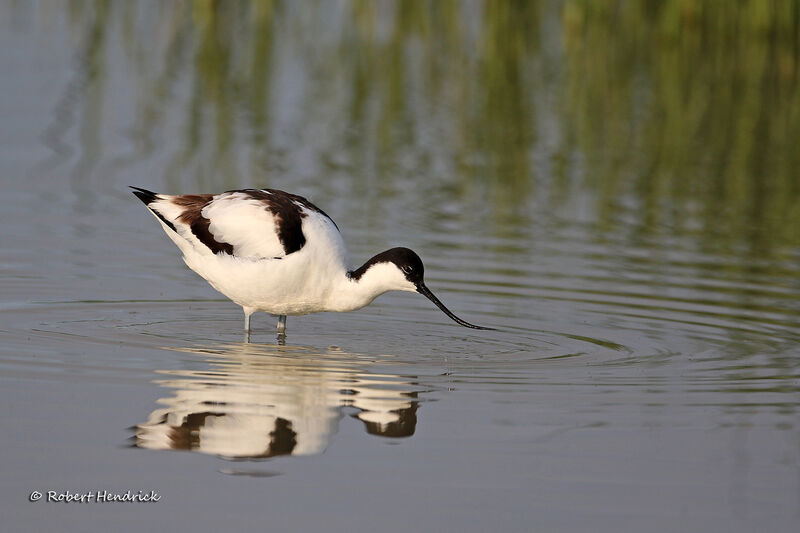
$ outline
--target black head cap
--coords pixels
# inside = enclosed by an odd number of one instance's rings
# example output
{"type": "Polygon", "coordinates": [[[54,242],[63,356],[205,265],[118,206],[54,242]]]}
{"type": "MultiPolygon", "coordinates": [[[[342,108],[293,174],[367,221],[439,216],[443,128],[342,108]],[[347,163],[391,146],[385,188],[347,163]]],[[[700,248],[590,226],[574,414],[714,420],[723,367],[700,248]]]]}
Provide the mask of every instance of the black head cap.
{"type": "Polygon", "coordinates": [[[422,283],[424,275],[424,266],[419,256],[413,251],[407,248],[401,247],[397,247],[384,252],[391,254],[389,260],[397,266],[405,276],[408,281],[416,285],[422,283]]]}
{"type": "Polygon", "coordinates": [[[358,280],[372,265],[380,263],[393,263],[405,276],[407,280],[417,286],[423,282],[424,268],[422,261],[416,253],[408,248],[400,247],[396,247],[380,253],[370,259],[363,265],[349,274],[352,279],[358,280]]]}

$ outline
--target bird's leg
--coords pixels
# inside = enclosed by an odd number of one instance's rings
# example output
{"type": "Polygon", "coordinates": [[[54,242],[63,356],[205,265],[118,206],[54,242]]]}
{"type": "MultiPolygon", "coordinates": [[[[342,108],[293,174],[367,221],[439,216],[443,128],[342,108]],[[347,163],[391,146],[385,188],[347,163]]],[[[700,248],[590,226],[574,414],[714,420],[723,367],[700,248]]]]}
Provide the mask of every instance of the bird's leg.
{"type": "Polygon", "coordinates": [[[287,315],[279,315],[279,318],[277,326],[277,339],[278,345],[285,345],[286,334],[285,333],[287,315]]]}
{"type": "Polygon", "coordinates": [[[244,308],[243,307],[244,315],[245,315],[244,322],[244,328],[245,332],[249,333],[250,331],[250,318],[254,311],[252,309],[244,308]]]}
{"type": "Polygon", "coordinates": [[[250,342],[250,318],[253,312],[252,310],[248,309],[243,309],[245,317],[244,320],[244,326],[245,342],[248,343],[250,342]]]}

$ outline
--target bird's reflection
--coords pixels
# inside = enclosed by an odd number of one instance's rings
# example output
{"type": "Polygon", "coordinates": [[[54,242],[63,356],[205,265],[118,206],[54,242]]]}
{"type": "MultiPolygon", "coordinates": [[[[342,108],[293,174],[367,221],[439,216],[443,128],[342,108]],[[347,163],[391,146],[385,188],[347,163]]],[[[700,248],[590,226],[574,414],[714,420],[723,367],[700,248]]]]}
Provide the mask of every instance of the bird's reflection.
{"type": "Polygon", "coordinates": [[[150,449],[187,450],[217,455],[228,459],[255,459],[286,455],[309,455],[323,452],[338,429],[340,420],[350,408],[355,410],[352,416],[362,421],[368,434],[395,438],[412,436],[416,429],[419,386],[412,377],[379,372],[380,365],[337,349],[319,350],[248,344],[227,345],[179,350],[203,356],[206,368],[202,370],[166,370],[157,372],[166,377],[155,381],[171,393],[157,402],[163,406],[153,411],[145,422],[135,427],[135,446],[150,449]]]}

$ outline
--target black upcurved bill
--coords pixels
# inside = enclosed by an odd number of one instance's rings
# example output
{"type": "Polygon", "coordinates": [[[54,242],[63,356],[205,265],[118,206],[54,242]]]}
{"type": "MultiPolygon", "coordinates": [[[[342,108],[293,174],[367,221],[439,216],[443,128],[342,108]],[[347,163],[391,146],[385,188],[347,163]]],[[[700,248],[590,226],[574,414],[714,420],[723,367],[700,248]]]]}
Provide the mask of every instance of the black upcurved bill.
{"type": "Polygon", "coordinates": [[[469,328],[483,330],[495,330],[493,328],[475,325],[467,322],[459,318],[450,311],[421,281],[417,286],[417,292],[425,296],[430,300],[438,307],[449,317],[456,322],[461,325],[469,328]]]}

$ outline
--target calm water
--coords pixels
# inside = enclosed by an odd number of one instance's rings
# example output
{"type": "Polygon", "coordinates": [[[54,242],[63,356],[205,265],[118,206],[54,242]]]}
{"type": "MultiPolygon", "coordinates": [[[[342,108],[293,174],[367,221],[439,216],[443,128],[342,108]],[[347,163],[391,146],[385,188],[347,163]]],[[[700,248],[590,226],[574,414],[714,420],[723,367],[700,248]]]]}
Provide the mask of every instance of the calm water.
{"type": "Polygon", "coordinates": [[[800,169],[799,9],[794,2],[753,2],[730,9],[673,2],[652,6],[573,2],[490,3],[294,3],[6,2],[0,6],[0,225],[0,444],[0,509],[12,530],[143,530],[408,531],[616,531],[795,531],[800,519],[800,169]],[[488,332],[460,328],[419,295],[389,294],[359,312],[289,318],[287,345],[275,345],[273,317],[255,314],[253,344],[242,343],[242,312],[184,266],[176,249],[125,186],[131,184],[166,192],[215,192],[238,187],[273,187],[306,195],[336,219],[356,263],[395,244],[415,248],[426,263],[427,283],[453,311],[469,321],[498,328],[488,332]],[[159,503],[72,504],[27,501],[32,492],[156,491],[159,503]]]}

